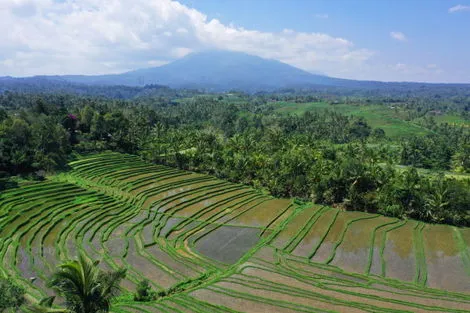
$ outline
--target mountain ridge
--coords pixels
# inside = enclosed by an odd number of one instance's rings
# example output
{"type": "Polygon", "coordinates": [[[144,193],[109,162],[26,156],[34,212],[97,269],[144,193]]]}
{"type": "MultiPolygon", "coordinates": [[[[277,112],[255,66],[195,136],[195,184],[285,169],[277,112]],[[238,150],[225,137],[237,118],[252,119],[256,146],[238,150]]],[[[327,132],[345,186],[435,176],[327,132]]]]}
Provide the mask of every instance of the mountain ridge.
{"type": "Polygon", "coordinates": [[[20,78],[15,78],[10,76],[0,77],[0,84],[6,85],[15,83],[24,84],[34,84],[38,81],[52,85],[76,84],[92,86],[115,86],[142,87],[148,85],[159,85],[177,89],[195,89],[214,92],[222,92],[232,90],[238,90],[248,92],[273,91],[285,88],[309,88],[334,87],[371,89],[394,88],[403,88],[425,86],[447,86],[470,87],[470,84],[437,84],[414,82],[387,82],[354,80],[337,78],[311,73],[279,61],[239,52],[219,50],[212,50],[203,52],[193,53],[167,64],[157,67],[138,69],[119,74],[97,75],[44,75],[20,78]]]}
{"type": "Polygon", "coordinates": [[[334,79],[324,76],[310,73],[279,61],[266,59],[240,52],[216,50],[190,54],[182,58],[162,66],[135,70],[119,74],[90,76],[72,75],[61,76],[68,81],[78,83],[93,84],[139,86],[150,84],[166,85],[172,88],[193,88],[217,91],[224,91],[232,89],[238,89],[246,91],[253,91],[270,90],[294,86],[315,85],[332,85],[334,79]]]}

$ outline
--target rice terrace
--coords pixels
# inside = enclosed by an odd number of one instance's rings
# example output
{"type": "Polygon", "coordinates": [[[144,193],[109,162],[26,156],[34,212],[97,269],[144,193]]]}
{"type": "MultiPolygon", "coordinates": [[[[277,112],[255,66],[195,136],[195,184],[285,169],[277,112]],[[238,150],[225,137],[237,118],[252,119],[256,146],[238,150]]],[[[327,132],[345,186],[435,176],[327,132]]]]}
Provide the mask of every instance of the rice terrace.
{"type": "Polygon", "coordinates": [[[470,49],[470,0],[440,1],[354,0],[319,1],[315,0],[0,0],[0,141],[0,313],[352,313],[470,312],[470,49]]]}
{"type": "Polygon", "coordinates": [[[121,284],[125,291],[113,304],[113,312],[374,312],[470,312],[470,229],[386,217],[375,214],[343,211],[339,209],[271,197],[242,185],[226,182],[209,176],[144,162],[137,156],[108,152],[80,157],[70,163],[71,170],[48,178],[44,181],[23,183],[19,187],[6,190],[0,197],[0,274],[14,277],[26,289],[28,298],[38,300],[50,295],[45,282],[61,261],[72,259],[80,252],[92,259],[100,259],[102,269],[128,268],[127,276],[121,284]],[[135,303],[130,295],[142,278],[147,278],[156,290],[174,290],[156,301],[135,303]]]}

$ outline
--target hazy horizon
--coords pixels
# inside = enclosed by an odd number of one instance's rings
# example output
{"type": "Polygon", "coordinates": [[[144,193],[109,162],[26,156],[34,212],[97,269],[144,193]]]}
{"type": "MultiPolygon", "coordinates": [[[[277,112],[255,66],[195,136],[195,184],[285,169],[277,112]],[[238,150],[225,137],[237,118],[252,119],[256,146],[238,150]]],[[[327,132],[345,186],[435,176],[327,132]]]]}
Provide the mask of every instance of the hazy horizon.
{"type": "Polygon", "coordinates": [[[382,1],[378,3],[374,1],[224,1],[118,0],[2,0],[0,4],[0,23],[6,31],[0,36],[0,76],[25,77],[39,75],[86,75],[117,74],[132,70],[164,65],[190,54],[208,50],[225,50],[241,52],[279,61],[315,74],[319,72],[331,77],[364,80],[407,82],[454,83],[470,83],[470,44],[468,32],[470,28],[470,1],[382,1]]]}

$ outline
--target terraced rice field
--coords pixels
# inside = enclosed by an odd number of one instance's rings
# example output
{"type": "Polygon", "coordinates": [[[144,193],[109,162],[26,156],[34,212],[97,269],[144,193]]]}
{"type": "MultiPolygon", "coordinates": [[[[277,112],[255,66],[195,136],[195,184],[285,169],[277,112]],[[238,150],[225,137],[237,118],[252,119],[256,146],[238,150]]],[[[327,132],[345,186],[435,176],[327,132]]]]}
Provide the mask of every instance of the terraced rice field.
{"type": "Polygon", "coordinates": [[[24,184],[17,188],[6,191],[0,197],[0,275],[16,277],[33,299],[39,299],[50,293],[44,284],[57,264],[64,260],[74,258],[80,250],[93,259],[102,259],[101,265],[105,270],[124,266],[128,268],[127,278],[122,284],[124,294],[133,292],[137,282],[144,278],[150,279],[155,289],[165,289],[190,279],[199,279],[201,283],[168,297],[146,303],[137,303],[124,296],[115,303],[112,310],[119,313],[138,312],[422,312],[470,312],[470,230],[447,226],[426,224],[414,221],[404,221],[365,213],[341,211],[333,208],[310,205],[298,205],[287,199],[275,199],[244,186],[230,183],[207,176],[146,163],[133,156],[111,153],[81,157],[70,164],[72,170],[41,182],[24,184]]]}

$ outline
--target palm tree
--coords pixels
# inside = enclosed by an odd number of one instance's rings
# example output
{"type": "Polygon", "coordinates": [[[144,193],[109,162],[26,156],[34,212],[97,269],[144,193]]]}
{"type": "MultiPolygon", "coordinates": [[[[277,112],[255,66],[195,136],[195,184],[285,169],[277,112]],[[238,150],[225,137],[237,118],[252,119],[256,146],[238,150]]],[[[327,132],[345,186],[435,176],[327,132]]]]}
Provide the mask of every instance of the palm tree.
{"type": "Polygon", "coordinates": [[[58,271],[54,273],[49,285],[53,289],[64,298],[67,309],[71,312],[76,313],[100,313],[109,311],[112,299],[120,293],[119,283],[126,276],[126,269],[121,269],[111,272],[103,272],[98,267],[99,261],[93,262],[89,260],[81,253],[78,260],[70,261],[60,265],[58,271]]]}
{"type": "Polygon", "coordinates": [[[424,219],[429,220],[435,222],[442,222],[446,213],[446,209],[449,204],[448,199],[448,188],[443,175],[440,175],[436,181],[432,182],[429,188],[430,192],[426,194],[424,200],[425,200],[424,211],[422,214],[424,219]]]}

